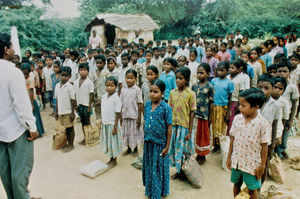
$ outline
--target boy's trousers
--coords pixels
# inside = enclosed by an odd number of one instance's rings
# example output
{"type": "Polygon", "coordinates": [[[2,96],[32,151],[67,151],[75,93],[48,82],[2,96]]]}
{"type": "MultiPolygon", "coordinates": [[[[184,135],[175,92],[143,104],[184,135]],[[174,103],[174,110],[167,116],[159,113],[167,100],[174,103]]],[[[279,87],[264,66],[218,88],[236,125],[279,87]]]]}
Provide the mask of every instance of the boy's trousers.
{"type": "Polygon", "coordinates": [[[33,141],[28,141],[28,131],[21,135],[18,139],[10,143],[0,142],[0,172],[2,183],[6,192],[8,199],[30,199],[27,187],[29,182],[29,177],[31,173],[33,165],[34,153],[34,145],[33,141]]]}

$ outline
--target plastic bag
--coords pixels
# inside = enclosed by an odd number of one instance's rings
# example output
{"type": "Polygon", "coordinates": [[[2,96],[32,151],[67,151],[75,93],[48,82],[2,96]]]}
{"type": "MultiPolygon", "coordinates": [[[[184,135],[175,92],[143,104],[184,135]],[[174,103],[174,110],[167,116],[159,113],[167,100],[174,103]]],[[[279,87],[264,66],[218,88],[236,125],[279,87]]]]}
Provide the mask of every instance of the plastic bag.
{"type": "Polygon", "coordinates": [[[227,168],[226,163],[229,149],[230,141],[230,137],[228,136],[222,136],[218,139],[220,139],[220,145],[222,157],[222,168],[226,171],[230,171],[227,168]]]}
{"type": "Polygon", "coordinates": [[[197,162],[190,154],[186,154],[185,152],[186,159],[183,164],[182,167],[182,169],[186,176],[188,180],[191,184],[197,188],[201,188],[203,185],[203,174],[198,163],[197,162]]]}
{"type": "Polygon", "coordinates": [[[85,166],[80,170],[81,174],[93,179],[94,178],[98,176],[106,171],[107,171],[108,167],[107,164],[104,163],[99,160],[95,160],[97,161],[94,161],[85,166]]]}
{"type": "Polygon", "coordinates": [[[280,159],[278,155],[276,153],[269,162],[269,174],[272,179],[277,183],[279,184],[283,184],[286,178],[286,175],[284,170],[280,159]]]}
{"type": "Polygon", "coordinates": [[[86,125],[84,126],[85,142],[87,147],[94,146],[100,143],[100,130],[95,126],[90,125],[86,125]]]}

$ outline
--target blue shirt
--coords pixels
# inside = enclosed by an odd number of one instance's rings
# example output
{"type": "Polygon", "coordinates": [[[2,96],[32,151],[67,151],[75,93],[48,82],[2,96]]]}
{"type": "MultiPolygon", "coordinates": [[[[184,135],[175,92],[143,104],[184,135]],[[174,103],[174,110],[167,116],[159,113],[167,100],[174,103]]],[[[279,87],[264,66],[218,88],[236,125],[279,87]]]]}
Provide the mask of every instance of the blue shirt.
{"type": "Polygon", "coordinates": [[[252,78],[254,77],[254,70],[252,66],[248,64],[247,65],[247,73],[251,79],[252,78]]]}
{"type": "Polygon", "coordinates": [[[206,56],[204,48],[202,46],[198,46],[197,48],[196,46],[197,55],[196,62],[199,63],[201,62],[202,58],[206,56]]]}
{"type": "Polygon", "coordinates": [[[146,58],[144,57],[140,58],[138,58],[137,63],[141,64],[146,62],[146,58]]]}
{"type": "Polygon", "coordinates": [[[163,99],[159,105],[158,105],[154,111],[152,111],[152,101],[147,101],[145,105],[144,117],[145,125],[144,130],[145,134],[144,139],[146,141],[151,141],[160,144],[166,144],[167,138],[167,125],[171,125],[172,123],[172,110],[170,106],[169,106],[163,99]]]}
{"type": "Polygon", "coordinates": [[[225,106],[229,105],[228,104],[228,100],[229,94],[233,93],[234,89],[234,83],[228,79],[227,78],[221,79],[217,77],[212,80],[212,82],[211,82],[215,89],[214,101],[214,105],[225,106]]]}
{"type": "Polygon", "coordinates": [[[171,70],[166,76],[166,72],[163,72],[160,77],[160,81],[161,79],[165,84],[166,87],[164,95],[164,99],[167,100],[169,99],[169,97],[171,90],[175,89],[177,87],[176,84],[176,78],[175,73],[171,70]]]}
{"type": "Polygon", "coordinates": [[[260,59],[262,59],[265,63],[266,67],[268,67],[272,64],[272,60],[271,56],[267,53],[265,54],[261,56],[260,55],[260,59]]]}
{"type": "Polygon", "coordinates": [[[235,59],[236,57],[236,51],[233,49],[229,50],[231,49],[227,49],[228,53],[229,52],[231,56],[231,61],[235,59]]]}
{"type": "Polygon", "coordinates": [[[60,82],[60,78],[59,76],[57,80],[55,77],[55,73],[51,74],[52,85],[53,93],[53,97],[55,93],[55,89],[57,83],[58,84],[60,82]]]}

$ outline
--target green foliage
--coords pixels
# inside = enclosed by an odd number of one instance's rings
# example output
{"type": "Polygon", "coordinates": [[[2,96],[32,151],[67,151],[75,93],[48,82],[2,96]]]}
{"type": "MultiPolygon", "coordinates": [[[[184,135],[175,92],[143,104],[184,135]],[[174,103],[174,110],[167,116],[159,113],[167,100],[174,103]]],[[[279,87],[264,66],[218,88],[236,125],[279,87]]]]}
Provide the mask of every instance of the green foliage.
{"type": "Polygon", "coordinates": [[[86,46],[87,42],[87,34],[83,31],[83,27],[86,23],[80,20],[82,19],[59,19],[55,18],[42,20],[40,18],[45,12],[45,10],[37,8],[33,6],[24,6],[20,9],[4,10],[0,10],[0,32],[9,32],[12,26],[16,26],[18,31],[20,44],[21,48],[29,48],[33,49],[37,51],[42,48],[62,50],[66,48],[73,48],[81,46],[86,46]]]}

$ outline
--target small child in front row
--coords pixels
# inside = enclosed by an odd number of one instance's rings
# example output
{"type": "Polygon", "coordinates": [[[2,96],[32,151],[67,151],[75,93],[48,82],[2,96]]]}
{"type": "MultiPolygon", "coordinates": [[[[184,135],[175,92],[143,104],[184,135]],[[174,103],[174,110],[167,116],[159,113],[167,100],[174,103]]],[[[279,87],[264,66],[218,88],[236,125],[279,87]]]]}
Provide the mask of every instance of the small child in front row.
{"type": "Polygon", "coordinates": [[[145,187],[145,194],[148,198],[153,199],[159,199],[162,197],[169,195],[169,180],[170,176],[169,171],[169,151],[170,143],[172,132],[172,110],[170,106],[164,101],[163,96],[165,88],[165,85],[163,81],[156,78],[150,85],[150,95],[151,101],[147,101],[145,104],[145,112],[144,116],[145,120],[145,133],[144,140],[143,163],[143,184],[145,187]]]}
{"type": "Polygon", "coordinates": [[[265,100],[265,96],[263,92],[255,87],[242,92],[239,97],[239,107],[241,114],[236,115],[230,132],[230,145],[226,165],[227,163],[227,168],[231,170],[231,182],[234,183],[233,194],[235,198],[241,190],[241,187],[244,181],[248,189],[251,199],[258,199],[259,197],[258,191],[261,187],[261,179],[264,172],[267,159],[268,149],[268,144],[270,143],[271,135],[270,125],[258,110],[263,104],[265,100]]]}
{"type": "Polygon", "coordinates": [[[283,157],[279,150],[279,147],[282,142],[282,137],[285,125],[289,118],[290,111],[287,105],[288,104],[288,100],[282,96],[287,86],[287,81],[282,77],[275,77],[274,79],[274,83],[273,90],[271,94],[272,98],[277,102],[279,109],[279,113],[277,127],[276,140],[275,147],[275,151],[281,159],[283,157]]]}
{"type": "MultiPolygon", "coordinates": [[[[272,130],[271,131],[271,141],[269,146],[268,147],[268,159],[270,160],[273,156],[273,152],[275,147],[276,141],[277,127],[280,111],[279,107],[275,100],[271,97],[271,94],[273,90],[274,82],[272,77],[267,74],[265,74],[258,77],[257,88],[261,89],[264,92],[266,99],[262,106],[260,110],[263,117],[268,121],[271,126],[272,130]]],[[[263,184],[267,176],[268,170],[268,165],[266,165],[264,174],[262,178],[262,184],[263,184]]]]}
{"type": "Polygon", "coordinates": [[[65,66],[60,69],[60,81],[55,87],[56,110],[55,114],[55,118],[60,124],[62,126],[66,129],[66,132],[68,144],[66,148],[65,147],[64,152],[68,152],[74,149],[74,145],[73,144],[75,136],[74,127],[74,125],[75,113],[74,113],[76,105],[74,88],[73,85],[68,81],[71,77],[72,71],[71,73],[71,69],[69,66],[65,66]]]}
{"type": "Polygon", "coordinates": [[[118,83],[117,79],[113,76],[109,76],[106,80],[105,84],[107,93],[102,96],[101,105],[102,124],[101,135],[101,147],[104,154],[108,154],[110,158],[109,162],[107,163],[109,168],[116,166],[117,162],[117,158],[122,151],[122,137],[120,128],[119,123],[121,113],[121,106],[122,108],[121,100],[116,90],[118,83]]]}
{"type": "Polygon", "coordinates": [[[214,104],[212,114],[212,131],[214,139],[213,142],[214,144],[214,148],[213,153],[217,152],[220,148],[220,142],[219,137],[224,136],[226,136],[226,125],[229,121],[230,111],[228,111],[229,107],[231,107],[231,97],[234,90],[234,83],[226,77],[229,69],[229,62],[225,61],[224,62],[220,62],[217,67],[217,75],[218,77],[213,79],[211,82],[214,87],[215,91],[214,100],[214,104]]]}
{"type": "Polygon", "coordinates": [[[194,136],[192,130],[193,128],[194,112],[196,109],[196,98],[195,94],[189,87],[190,74],[191,72],[188,67],[181,67],[175,71],[177,88],[171,91],[169,99],[169,104],[172,108],[173,112],[172,133],[170,149],[170,162],[171,166],[176,167],[176,174],[172,176],[172,179],[178,179],[176,178],[186,179],[185,175],[181,168],[184,161],[183,151],[192,154],[194,153],[194,136]]]}
{"type": "Polygon", "coordinates": [[[74,86],[75,91],[77,106],[77,111],[80,118],[80,121],[82,125],[83,135],[84,133],[84,139],[78,144],[85,145],[86,145],[86,134],[84,128],[86,126],[90,125],[90,117],[92,113],[92,106],[94,99],[94,85],[92,81],[88,77],[89,70],[89,66],[88,63],[83,63],[79,65],[79,72],[80,78],[76,80],[75,79],[74,86]]]}
{"type": "Polygon", "coordinates": [[[195,150],[197,154],[197,160],[199,164],[203,164],[206,160],[205,156],[209,154],[210,150],[210,133],[209,128],[211,120],[211,112],[213,107],[214,89],[212,85],[208,80],[209,75],[210,71],[210,66],[206,63],[202,63],[198,66],[197,73],[198,82],[192,86],[192,90],[195,92],[197,101],[197,108],[195,112],[195,116],[197,119],[197,128],[195,146],[195,150]]]}
{"type": "Polygon", "coordinates": [[[142,106],[143,102],[142,95],[140,88],[136,85],[137,77],[137,72],[133,69],[128,69],[125,75],[126,83],[127,85],[122,89],[120,97],[122,102],[121,119],[122,123],[124,145],[128,148],[122,155],[125,156],[131,153],[132,151],[137,152],[137,148],[142,144],[143,140],[143,135],[141,121],[141,116],[143,107],[142,106]]]}
{"type": "Polygon", "coordinates": [[[290,111],[290,115],[289,119],[286,124],[286,128],[284,132],[283,133],[282,143],[280,146],[280,151],[279,151],[285,159],[286,159],[290,158],[286,150],[287,148],[287,144],[288,134],[294,132],[288,132],[291,130],[296,113],[297,109],[297,105],[299,100],[299,92],[297,86],[290,81],[290,76],[291,66],[289,61],[284,61],[277,64],[277,75],[283,77],[287,80],[288,84],[284,92],[283,97],[285,97],[288,101],[288,106],[290,111]]]}

